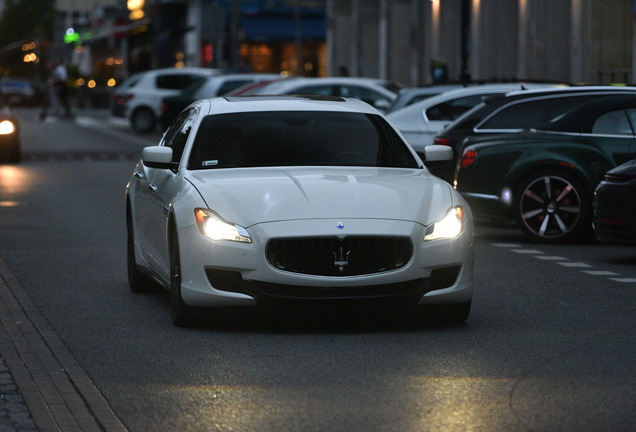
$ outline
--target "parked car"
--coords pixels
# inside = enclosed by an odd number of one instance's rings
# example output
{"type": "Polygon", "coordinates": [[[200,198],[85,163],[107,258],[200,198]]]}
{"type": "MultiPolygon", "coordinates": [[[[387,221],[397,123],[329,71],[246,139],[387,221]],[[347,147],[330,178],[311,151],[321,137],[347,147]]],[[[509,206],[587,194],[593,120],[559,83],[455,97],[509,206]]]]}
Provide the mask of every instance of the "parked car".
{"type": "Polygon", "coordinates": [[[433,144],[434,138],[445,127],[488,97],[499,96],[515,90],[521,90],[532,86],[539,87],[554,87],[554,85],[546,84],[511,84],[488,84],[481,86],[474,86],[452,90],[440,94],[420,101],[400,110],[387,114],[388,119],[405,137],[418,153],[422,153],[425,147],[433,144]]]}
{"type": "Polygon", "coordinates": [[[592,230],[592,203],[594,190],[607,171],[633,158],[636,151],[633,141],[636,137],[633,120],[636,116],[636,95],[613,95],[590,101],[535,129],[515,134],[506,134],[495,137],[468,139],[463,149],[461,159],[457,165],[454,185],[469,203],[476,215],[492,218],[515,219],[520,229],[531,239],[538,242],[567,242],[587,238],[592,230]]]}
{"type": "Polygon", "coordinates": [[[636,158],[623,164],[607,172],[595,191],[594,198],[594,209],[593,224],[596,236],[600,242],[636,245],[636,158]]]}
{"type": "Polygon", "coordinates": [[[161,102],[164,97],[175,95],[196,81],[220,74],[219,70],[213,69],[189,67],[185,68],[165,68],[146,71],[133,75],[114,91],[113,96],[112,114],[128,118],[134,131],[140,133],[147,133],[154,130],[161,113],[161,102]]]}
{"type": "MultiPolygon", "coordinates": [[[[434,140],[434,144],[450,146],[454,152],[455,161],[459,156],[461,145],[465,139],[474,136],[491,136],[497,134],[519,132],[542,124],[592,99],[615,94],[636,94],[636,87],[590,86],[571,86],[573,87],[532,89],[511,92],[499,97],[487,98],[482,102],[457,119],[438,133],[434,140]]],[[[455,164],[432,168],[432,173],[450,182],[453,180],[455,164]]]]}
{"type": "Polygon", "coordinates": [[[164,97],[161,104],[161,110],[160,123],[165,130],[183,109],[196,100],[209,98],[224,95],[233,90],[251,83],[273,80],[281,76],[277,74],[244,73],[242,74],[228,74],[213,76],[193,83],[176,95],[164,97]]]}
{"type": "Polygon", "coordinates": [[[16,163],[20,162],[21,158],[20,126],[18,121],[12,110],[7,106],[0,107],[0,162],[16,163]]]}
{"type": "Polygon", "coordinates": [[[416,87],[412,87],[404,88],[399,91],[398,96],[392,103],[386,111],[386,114],[399,110],[427,98],[438,95],[444,92],[461,88],[466,86],[459,84],[435,84],[416,87]]]}
{"type": "MultiPolygon", "coordinates": [[[[145,290],[150,278],[170,292],[172,319],[176,325],[191,325],[195,307],[249,306],[297,301],[310,302],[378,301],[384,305],[394,301],[428,310],[433,317],[452,322],[462,322],[469,316],[473,287],[473,236],[471,211],[459,194],[445,182],[429,174],[422,161],[376,109],[358,100],[328,97],[275,96],[254,98],[226,97],[197,101],[179,115],[164,135],[159,146],[145,148],[126,189],[129,284],[134,293],[145,290]]],[[[433,145],[424,153],[430,163],[450,161],[450,149],[433,145]]]]}
{"type": "Polygon", "coordinates": [[[393,100],[397,98],[399,90],[405,87],[401,83],[381,79],[357,77],[293,77],[274,81],[266,85],[260,86],[242,93],[245,95],[281,95],[298,94],[307,95],[338,96],[358,99],[368,103],[381,111],[386,111],[393,100]]]}
{"type": "Polygon", "coordinates": [[[5,77],[0,78],[0,97],[5,103],[13,106],[30,105],[36,103],[36,91],[31,81],[25,78],[3,76],[5,77]]]}

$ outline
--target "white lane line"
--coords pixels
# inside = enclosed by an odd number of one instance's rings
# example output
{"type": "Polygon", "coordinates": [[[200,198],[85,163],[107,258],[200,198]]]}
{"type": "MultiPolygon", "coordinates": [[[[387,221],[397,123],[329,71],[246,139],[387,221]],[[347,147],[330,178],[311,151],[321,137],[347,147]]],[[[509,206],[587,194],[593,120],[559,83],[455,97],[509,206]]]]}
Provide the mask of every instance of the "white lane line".
{"type": "Polygon", "coordinates": [[[534,254],[539,255],[544,253],[544,252],[534,249],[511,249],[513,252],[521,254],[534,254]]]}
{"type": "Polygon", "coordinates": [[[558,264],[565,267],[578,268],[589,268],[593,267],[591,265],[579,262],[557,262],[557,264],[558,264]]]}
{"type": "Polygon", "coordinates": [[[517,244],[509,243],[492,243],[492,245],[496,247],[515,248],[521,248],[521,245],[517,244]]]}
{"type": "MultiPolygon", "coordinates": [[[[492,246],[500,248],[507,248],[511,251],[520,254],[529,255],[533,255],[535,258],[546,261],[552,261],[561,266],[571,268],[585,269],[586,268],[593,268],[593,266],[582,262],[573,262],[564,257],[549,255],[544,255],[545,252],[534,249],[524,249],[522,245],[513,243],[491,243],[492,246]]],[[[621,283],[636,283],[636,278],[609,277],[612,276],[619,276],[619,274],[611,271],[599,270],[581,270],[581,272],[592,276],[606,276],[608,280],[615,281],[621,283]]]]}
{"type": "Polygon", "coordinates": [[[617,276],[620,274],[611,271],[595,270],[583,270],[584,273],[596,276],[617,276]]]}

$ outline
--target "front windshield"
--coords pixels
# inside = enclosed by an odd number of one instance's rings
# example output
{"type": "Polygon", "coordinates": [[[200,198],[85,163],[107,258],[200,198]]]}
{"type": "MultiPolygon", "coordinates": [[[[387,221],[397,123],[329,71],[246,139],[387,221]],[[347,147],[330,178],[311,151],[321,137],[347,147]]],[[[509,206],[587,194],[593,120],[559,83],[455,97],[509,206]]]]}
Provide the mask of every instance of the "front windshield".
{"type": "Polygon", "coordinates": [[[313,111],[269,111],[211,115],[203,119],[196,135],[188,163],[188,169],[206,169],[277,166],[360,166],[418,168],[418,163],[402,140],[381,116],[371,114],[313,111]]]}

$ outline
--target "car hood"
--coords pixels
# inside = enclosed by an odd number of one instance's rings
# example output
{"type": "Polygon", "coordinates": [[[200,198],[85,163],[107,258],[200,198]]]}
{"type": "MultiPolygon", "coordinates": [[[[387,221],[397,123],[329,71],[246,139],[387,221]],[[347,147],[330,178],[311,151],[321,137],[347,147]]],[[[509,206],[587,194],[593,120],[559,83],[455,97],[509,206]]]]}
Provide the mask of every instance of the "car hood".
{"type": "Polygon", "coordinates": [[[190,173],[187,178],[200,193],[208,207],[227,220],[248,227],[257,223],[302,219],[345,218],[360,218],[414,221],[427,225],[441,218],[453,204],[451,188],[447,183],[424,170],[410,169],[366,168],[314,168],[278,167],[272,168],[225,169],[195,171],[190,173]]]}

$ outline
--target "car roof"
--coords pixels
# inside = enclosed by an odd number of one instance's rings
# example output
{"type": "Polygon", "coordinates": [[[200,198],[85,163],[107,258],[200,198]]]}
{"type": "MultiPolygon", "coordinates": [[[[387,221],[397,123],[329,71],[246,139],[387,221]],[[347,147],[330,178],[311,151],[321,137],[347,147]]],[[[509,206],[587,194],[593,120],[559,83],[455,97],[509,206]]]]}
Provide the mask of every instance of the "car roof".
{"type": "Polygon", "coordinates": [[[203,113],[209,115],[243,112],[274,111],[316,111],[349,112],[368,114],[380,114],[377,110],[368,104],[357,99],[327,96],[282,96],[261,96],[255,95],[253,96],[221,97],[199,100],[193,104],[200,106],[203,113]]]}
{"type": "Polygon", "coordinates": [[[464,87],[446,91],[435,96],[421,100],[392,113],[388,114],[389,117],[394,116],[410,116],[414,110],[418,112],[433,105],[464,96],[487,94],[495,92],[505,94],[511,91],[524,89],[531,85],[540,88],[555,87],[555,84],[537,84],[520,83],[516,84],[489,84],[476,86],[464,87]]]}
{"type": "Polygon", "coordinates": [[[583,96],[587,94],[596,94],[604,92],[608,94],[622,94],[634,92],[636,95],[636,87],[622,86],[583,86],[576,86],[557,88],[543,88],[522,90],[509,92],[503,95],[495,96],[486,99],[460,116],[450,125],[437,136],[443,137],[454,133],[454,129],[465,129],[464,123],[469,123],[473,124],[472,128],[488,121],[506,110],[510,106],[517,103],[525,103],[535,100],[559,97],[579,96],[583,96]]]}
{"type": "Polygon", "coordinates": [[[290,90],[299,85],[316,84],[331,85],[344,84],[373,85],[378,86],[380,89],[395,96],[398,95],[384,86],[388,84],[402,89],[402,84],[382,79],[363,77],[292,77],[274,81],[255,90],[262,95],[268,92],[278,92],[290,90]]]}

